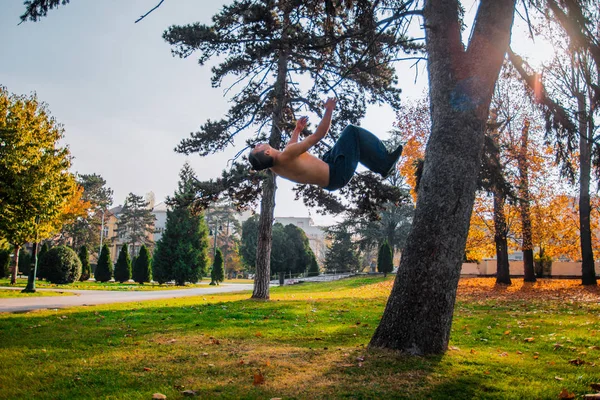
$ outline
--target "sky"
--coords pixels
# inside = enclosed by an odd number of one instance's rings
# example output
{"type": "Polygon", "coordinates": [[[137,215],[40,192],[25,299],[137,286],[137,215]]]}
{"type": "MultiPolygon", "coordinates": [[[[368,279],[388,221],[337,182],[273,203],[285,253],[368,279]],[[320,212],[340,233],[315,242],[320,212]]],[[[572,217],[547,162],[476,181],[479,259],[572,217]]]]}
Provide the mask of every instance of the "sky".
{"type": "MultiPolygon", "coordinates": [[[[19,25],[19,17],[24,11],[23,0],[1,0],[0,5],[0,35],[3,39],[0,66],[0,84],[16,95],[36,93],[39,100],[47,103],[53,117],[65,127],[64,143],[68,145],[74,158],[72,171],[82,174],[100,174],[114,192],[113,205],[122,204],[130,191],[140,196],[153,191],[157,204],[173,193],[177,186],[178,173],[186,160],[191,164],[200,180],[218,177],[236,152],[237,148],[206,157],[174,153],[175,146],[208,119],[219,120],[231,106],[221,88],[212,88],[210,82],[210,64],[199,66],[196,55],[183,59],[171,56],[170,47],[162,38],[162,33],[170,26],[197,22],[210,24],[210,18],[229,0],[167,0],[155,11],[139,23],[133,22],[157,4],[159,0],[72,0],[70,4],[55,9],[39,22],[26,22],[19,25]]],[[[318,226],[335,222],[334,216],[322,216],[306,208],[302,202],[294,200],[293,184],[278,178],[275,215],[279,217],[299,217],[312,216],[318,226]]],[[[426,90],[425,62],[420,63],[417,81],[410,61],[398,66],[399,84],[407,100],[422,97],[426,90]]],[[[386,138],[395,120],[394,112],[386,105],[370,107],[361,125],[374,132],[381,138],[386,138]]],[[[521,33],[513,34],[513,43],[539,58],[549,50],[539,41],[533,43],[521,33]]],[[[467,19],[477,8],[473,5],[467,5],[467,19]]]]}

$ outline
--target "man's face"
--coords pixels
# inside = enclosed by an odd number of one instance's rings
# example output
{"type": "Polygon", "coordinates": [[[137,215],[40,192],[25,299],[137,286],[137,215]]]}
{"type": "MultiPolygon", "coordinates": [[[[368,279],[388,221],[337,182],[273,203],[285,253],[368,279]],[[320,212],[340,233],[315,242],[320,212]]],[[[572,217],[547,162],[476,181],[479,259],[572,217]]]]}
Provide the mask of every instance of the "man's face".
{"type": "Polygon", "coordinates": [[[252,151],[253,152],[265,151],[265,154],[269,155],[271,147],[269,144],[265,143],[260,143],[256,145],[252,151]]]}

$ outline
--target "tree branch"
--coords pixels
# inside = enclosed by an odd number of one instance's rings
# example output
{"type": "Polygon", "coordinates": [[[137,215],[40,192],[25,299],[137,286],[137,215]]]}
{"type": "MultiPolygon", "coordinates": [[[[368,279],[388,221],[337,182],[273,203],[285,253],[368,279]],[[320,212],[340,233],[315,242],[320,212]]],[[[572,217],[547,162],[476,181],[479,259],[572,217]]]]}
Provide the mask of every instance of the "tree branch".
{"type": "Polygon", "coordinates": [[[160,2],[153,8],[136,20],[135,23],[137,23],[144,19],[145,18],[151,13],[160,7],[164,1],[165,0],[160,0],[160,2]]]}

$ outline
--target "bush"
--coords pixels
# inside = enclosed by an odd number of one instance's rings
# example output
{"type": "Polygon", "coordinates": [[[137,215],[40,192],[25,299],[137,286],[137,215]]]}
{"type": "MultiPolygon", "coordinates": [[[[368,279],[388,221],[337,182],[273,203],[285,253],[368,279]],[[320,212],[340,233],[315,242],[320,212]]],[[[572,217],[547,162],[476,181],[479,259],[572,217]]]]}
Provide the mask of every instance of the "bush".
{"type": "Polygon", "coordinates": [[[122,283],[127,282],[131,277],[131,260],[129,255],[128,248],[127,244],[124,244],[121,249],[116,263],[115,265],[114,274],[115,281],[122,283]]]}
{"type": "Polygon", "coordinates": [[[18,265],[18,270],[19,274],[28,276],[29,274],[32,258],[30,253],[23,247],[22,247],[19,252],[18,265]]]}
{"type": "Polygon", "coordinates": [[[43,263],[43,268],[46,274],[46,279],[50,282],[57,284],[71,283],[79,279],[82,267],[81,262],[75,252],[70,248],[66,246],[57,246],[48,251],[44,256],[43,263]]]}
{"type": "Polygon", "coordinates": [[[218,284],[224,280],[224,276],[223,259],[222,253],[220,249],[217,249],[211,273],[211,284],[218,284]]]}
{"type": "Polygon", "coordinates": [[[112,277],[113,271],[113,267],[112,262],[110,258],[110,253],[107,245],[105,243],[102,248],[100,253],[98,262],[95,271],[94,277],[96,281],[101,282],[108,282],[112,277]]]}
{"type": "Polygon", "coordinates": [[[10,276],[10,258],[11,252],[8,250],[4,249],[0,250],[0,278],[4,278],[10,276]]]}
{"type": "Polygon", "coordinates": [[[145,245],[142,245],[140,249],[139,255],[135,259],[132,275],[132,279],[136,282],[142,284],[145,282],[151,282],[151,267],[150,256],[148,250],[145,245]]]}
{"type": "Polygon", "coordinates": [[[309,265],[308,272],[308,277],[317,276],[320,274],[320,271],[317,260],[316,261],[316,256],[312,252],[309,265]]]}
{"type": "Polygon", "coordinates": [[[46,273],[45,275],[44,265],[42,261],[45,256],[45,254],[49,251],[50,247],[47,243],[44,243],[41,248],[38,254],[38,261],[37,278],[40,279],[46,279],[46,273]]]}
{"type": "Polygon", "coordinates": [[[89,258],[89,254],[86,246],[84,244],[80,249],[78,255],[79,258],[82,264],[82,273],[80,279],[80,281],[86,281],[90,279],[91,275],[91,268],[89,258]]]}
{"type": "Polygon", "coordinates": [[[384,241],[379,250],[378,258],[377,263],[377,268],[379,272],[384,274],[384,276],[393,271],[393,267],[392,250],[387,241],[384,241]]]}

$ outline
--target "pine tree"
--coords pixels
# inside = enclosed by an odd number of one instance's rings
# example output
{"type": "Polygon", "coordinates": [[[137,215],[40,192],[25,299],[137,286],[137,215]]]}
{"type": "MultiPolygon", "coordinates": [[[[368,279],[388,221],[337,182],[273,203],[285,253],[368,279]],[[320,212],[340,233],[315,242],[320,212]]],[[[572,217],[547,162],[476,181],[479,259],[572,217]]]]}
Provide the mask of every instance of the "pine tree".
{"type": "Polygon", "coordinates": [[[27,276],[29,274],[31,266],[31,262],[32,258],[30,253],[24,248],[19,252],[18,266],[20,273],[27,276]]]}
{"type": "Polygon", "coordinates": [[[142,245],[139,254],[135,259],[132,276],[133,280],[138,283],[143,284],[146,282],[150,282],[152,278],[151,275],[151,264],[149,251],[145,245],[142,245]]]}
{"type": "Polygon", "coordinates": [[[108,247],[105,243],[101,250],[96,268],[94,275],[95,280],[99,282],[107,282],[111,280],[113,273],[113,266],[112,262],[110,258],[110,252],[108,247]]]}
{"type": "Polygon", "coordinates": [[[377,268],[379,272],[384,274],[385,278],[389,272],[390,274],[393,270],[393,266],[392,251],[390,246],[387,241],[384,241],[379,249],[377,263],[377,268]]]}
{"type": "Polygon", "coordinates": [[[80,261],[81,259],[82,267],[82,273],[80,277],[80,281],[86,281],[90,278],[91,274],[91,268],[90,264],[89,255],[87,248],[84,244],[83,246],[81,246],[78,254],[80,261]]]}
{"type": "Polygon", "coordinates": [[[180,173],[180,178],[177,191],[169,202],[173,207],[167,211],[167,217],[165,231],[158,244],[153,259],[153,276],[156,281],[163,283],[173,280],[179,285],[183,285],[187,282],[195,283],[199,281],[206,272],[208,261],[208,230],[202,214],[194,215],[190,207],[182,204],[189,204],[189,200],[194,197],[193,187],[196,180],[194,173],[190,165],[186,163],[180,173]]]}
{"type": "Polygon", "coordinates": [[[45,255],[48,251],[50,248],[48,244],[49,243],[44,242],[38,254],[38,265],[37,278],[40,279],[46,279],[45,270],[44,270],[42,261],[45,255]]]}
{"type": "Polygon", "coordinates": [[[334,232],[332,232],[333,240],[331,247],[327,251],[325,259],[325,269],[329,272],[338,272],[357,271],[360,265],[360,261],[353,242],[352,243],[351,235],[346,229],[341,229],[334,232]]]}
{"type": "MultiPolygon", "coordinates": [[[[204,155],[221,151],[232,142],[232,138],[248,128],[256,128],[257,133],[249,142],[268,141],[271,146],[280,150],[288,136],[284,131],[293,129],[297,111],[321,115],[321,98],[330,89],[338,98],[340,106],[331,135],[325,140],[335,140],[340,127],[359,121],[364,115],[367,102],[385,101],[395,107],[399,107],[399,89],[395,87],[396,77],[390,61],[395,58],[403,47],[417,48],[401,34],[387,25],[376,29],[376,15],[380,10],[366,2],[357,2],[356,7],[346,8],[318,0],[300,2],[248,0],[235,2],[223,8],[213,19],[213,25],[171,26],[163,36],[173,47],[173,54],[186,57],[197,51],[202,65],[215,57],[221,57],[221,63],[213,69],[213,85],[219,86],[230,77],[236,81],[235,103],[223,120],[208,121],[188,139],[182,141],[177,150],[186,154],[197,153],[204,155]],[[270,125],[270,132],[262,132],[266,125],[270,125]]],[[[233,162],[232,168],[216,181],[198,183],[195,202],[209,204],[222,193],[227,193],[236,204],[248,204],[262,195],[253,298],[269,299],[270,260],[275,192],[275,177],[269,172],[259,174],[249,173],[249,166],[233,162]]],[[[369,196],[360,196],[363,205],[380,203],[378,194],[393,195],[393,191],[380,190],[380,181],[370,180],[368,186],[357,184],[355,193],[369,191],[369,196]]],[[[333,197],[322,190],[304,187],[303,195],[333,197]]],[[[324,153],[326,147],[321,144],[313,150],[324,153]]]]}
{"type": "Polygon", "coordinates": [[[223,282],[224,278],[223,257],[221,250],[217,249],[215,254],[214,261],[211,272],[211,285],[214,284],[219,285],[219,283],[223,282]]]}
{"type": "Polygon", "coordinates": [[[114,272],[114,276],[115,280],[121,283],[127,282],[131,277],[131,260],[130,258],[127,244],[124,244],[121,249],[115,266],[114,272]]]}
{"type": "Polygon", "coordinates": [[[117,224],[118,228],[117,231],[125,236],[127,242],[131,244],[131,253],[136,255],[136,245],[141,244],[152,245],[153,243],[149,236],[154,232],[154,223],[156,218],[149,207],[149,203],[145,201],[142,196],[138,196],[129,192],[122,209],[117,224]]]}

